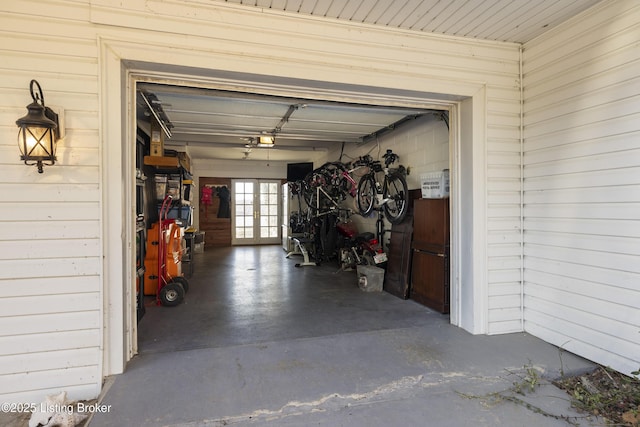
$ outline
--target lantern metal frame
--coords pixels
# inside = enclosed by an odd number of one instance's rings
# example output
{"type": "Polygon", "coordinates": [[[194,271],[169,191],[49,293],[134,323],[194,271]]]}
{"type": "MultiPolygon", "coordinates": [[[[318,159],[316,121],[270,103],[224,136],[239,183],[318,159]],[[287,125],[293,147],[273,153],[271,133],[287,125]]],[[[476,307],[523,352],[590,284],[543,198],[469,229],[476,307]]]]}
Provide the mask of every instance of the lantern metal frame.
{"type": "Polygon", "coordinates": [[[18,143],[21,154],[21,159],[27,165],[36,165],[39,173],[43,173],[43,165],[54,165],[56,161],[56,145],[60,135],[58,114],[45,105],[43,93],[40,84],[35,80],[31,80],[30,85],[30,91],[33,102],[26,107],[28,111],[26,115],[15,122],[20,129],[18,135],[18,143]]]}

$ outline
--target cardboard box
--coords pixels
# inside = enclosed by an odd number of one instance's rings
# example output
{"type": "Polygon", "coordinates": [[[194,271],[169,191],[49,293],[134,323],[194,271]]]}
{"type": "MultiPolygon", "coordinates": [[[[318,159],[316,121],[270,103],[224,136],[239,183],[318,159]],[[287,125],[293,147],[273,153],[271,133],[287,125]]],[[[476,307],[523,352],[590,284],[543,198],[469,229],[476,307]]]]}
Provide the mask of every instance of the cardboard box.
{"type": "Polygon", "coordinates": [[[366,292],[380,292],[383,290],[383,286],[385,270],[382,268],[366,265],[357,265],[358,285],[360,289],[366,292]]]}
{"type": "Polygon", "coordinates": [[[156,175],[154,179],[156,187],[156,199],[159,200],[163,200],[167,192],[167,176],[165,175],[156,175]]]}
{"type": "Polygon", "coordinates": [[[420,175],[421,181],[421,188],[422,198],[442,198],[449,197],[450,191],[450,185],[449,170],[445,168],[443,171],[439,171],[426,173],[420,175]]]}
{"type": "Polygon", "coordinates": [[[191,171],[190,167],[191,159],[190,161],[190,156],[185,152],[177,152],[177,156],[180,164],[187,172],[191,171]]]}
{"type": "Polygon", "coordinates": [[[151,127],[150,152],[150,156],[156,157],[160,157],[164,155],[164,134],[162,129],[159,124],[156,120],[152,118],[151,123],[151,127]]]}

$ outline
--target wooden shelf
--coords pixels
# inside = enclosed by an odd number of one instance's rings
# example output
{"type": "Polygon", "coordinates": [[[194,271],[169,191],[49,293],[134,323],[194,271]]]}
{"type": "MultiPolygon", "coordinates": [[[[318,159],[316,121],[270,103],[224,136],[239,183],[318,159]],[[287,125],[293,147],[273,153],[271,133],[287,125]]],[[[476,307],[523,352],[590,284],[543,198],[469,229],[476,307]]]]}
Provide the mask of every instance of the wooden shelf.
{"type": "Polygon", "coordinates": [[[180,168],[180,163],[178,157],[156,156],[144,156],[144,164],[147,165],[159,167],[164,168],[180,168]]]}

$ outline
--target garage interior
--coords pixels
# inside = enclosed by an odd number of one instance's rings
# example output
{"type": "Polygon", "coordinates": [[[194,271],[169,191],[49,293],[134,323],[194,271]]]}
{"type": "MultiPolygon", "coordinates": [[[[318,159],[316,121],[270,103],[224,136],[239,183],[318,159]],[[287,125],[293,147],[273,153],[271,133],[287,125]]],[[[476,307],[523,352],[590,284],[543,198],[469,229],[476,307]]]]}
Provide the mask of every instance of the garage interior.
{"type": "MultiPolygon", "coordinates": [[[[367,217],[358,216],[353,196],[339,201],[342,209],[350,209],[350,215],[332,215],[331,227],[336,220],[354,223],[359,231],[375,234],[388,260],[378,263],[367,261],[385,276],[382,292],[364,292],[359,287],[362,275],[359,267],[340,263],[339,243],[321,253],[303,254],[305,243],[297,244],[294,237],[304,241],[308,229],[293,229],[302,216],[309,217],[307,202],[296,194],[287,174],[300,165],[319,167],[326,161],[347,163],[366,153],[379,160],[390,140],[396,152],[402,151],[403,137],[397,143],[394,136],[408,128],[419,130],[425,124],[447,129],[449,117],[445,111],[387,106],[360,105],[307,99],[297,99],[145,82],[138,84],[136,101],[138,129],[136,160],[138,182],[136,200],[138,243],[137,265],[138,347],[140,354],[251,344],[274,341],[424,325],[435,319],[449,319],[448,260],[440,254],[436,274],[419,270],[416,276],[436,280],[440,301],[434,303],[411,291],[413,203],[423,195],[416,175],[409,181],[410,200],[407,217],[400,224],[392,224],[375,212],[367,217]],[[280,166],[281,176],[260,181],[278,183],[278,223],[262,238],[237,239],[237,220],[229,214],[239,212],[235,198],[229,197],[230,206],[222,208],[218,190],[224,188],[232,194],[237,176],[194,176],[192,165],[196,161],[242,161],[240,174],[251,180],[259,177],[260,166],[280,166]],[[180,271],[168,275],[183,275],[189,283],[183,301],[170,308],[158,303],[158,276],[157,252],[154,247],[159,208],[166,193],[175,196],[167,215],[181,225],[180,271]],[[260,136],[273,137],[273,145],[261,146],[260,136]],[[180,185],[171,189],[171,181],[180,180],[180,185]],[[162,148],[158,153],[158,138],[162,148]]],[[[439,227],[448,243],[448,202],[439,227]]],[[[311,212],[311,217],[323,217],[324,213],[311,212]]],[[[413,170],[422,170],[414,161],[413,170]]],[[[380,275],[367,279],[380,281],[380,275]]]]}

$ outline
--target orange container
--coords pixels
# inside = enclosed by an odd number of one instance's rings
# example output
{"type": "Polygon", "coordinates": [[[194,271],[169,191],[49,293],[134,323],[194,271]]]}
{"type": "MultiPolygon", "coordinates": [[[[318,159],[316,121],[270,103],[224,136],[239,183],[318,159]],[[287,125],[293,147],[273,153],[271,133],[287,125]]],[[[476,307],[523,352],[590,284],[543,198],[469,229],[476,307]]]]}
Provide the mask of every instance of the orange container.
{"type": "MultiPolygon", "coordinates": [[[[166,228],[163,232],[163,236],[166,253],[166,259],[164,271],[165,279],[167,283],[174,277],[182,276],[182,256],[183,252],[182,243],[182,230],[175,222],[165,223],[166,228]]],[[[159,223],[156,221],[148,231],[145,261],[144,295],[152,296],[157,294],[158,286],[158,251],[159,223]]]]}
{"type": "Polygon", "coordinates": [[[144,296],[154,296],[157,294],[158,284],[158,263],[157,259],[155,260],[151,260],[145,261],[144,289],[144,296]]]}
{"type": "Polygon", "coordinates": [[[169,281],[169,277],[173,277],[182,276],[181,262],[182,258],[182,230],[176,223],[171,223],[167,235],[168,237],[166,257],[166,267],[167,281],[169,281]]]}
{"type": "Polygon", "coordinates": [[[147,260],[158,260],[158,233],[159,235],[158,228],[159,224],[157,222],[152,224],[151,228],[147,232],[147,237],[145,259],[145,266],[147,260]]]}

